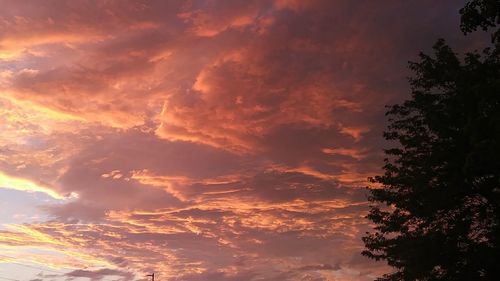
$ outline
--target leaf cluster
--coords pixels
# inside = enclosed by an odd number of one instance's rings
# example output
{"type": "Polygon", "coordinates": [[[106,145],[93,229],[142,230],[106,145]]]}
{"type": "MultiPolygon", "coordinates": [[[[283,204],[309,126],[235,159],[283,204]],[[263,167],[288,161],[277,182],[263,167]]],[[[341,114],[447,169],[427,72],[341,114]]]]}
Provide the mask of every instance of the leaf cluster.
{"type": "MultiPolygon", "coordinates": [[[[477,30],[478,27],[485,31],[489,30],[490,28],[494,28],[498,25],[500,25],[500,1],[496,0],[472,0],[465,5],[460,11],[461,17],[461,22],[460,27],[462,31],[466,34],[477,30]]],[[[500,44],[500,32],[497,28],[497,30],[492,32],[492,41],[500,44]]]]}
{"type": "MultiPolygon", "coordinates": [[[[372,205],[368,217],[375,225],[375,232],[369,233],[363,239],[366,249],[362,254],[377,260],[385,260],[397,270],[393,273],[386,275],[377,280],[500,280],[500,195],[500,51],[487,49],[480,53],[469,53],[461,60],[442,39],[434,45],[432,56],[420,53],[420,61],[409,63],[414,75],[410,80],[412,91],[411,98],[403,103],[389,107],[387,114],[390,124],[384,134],[385,139],[399,143],[396,147],[387,150],[383,174],[369,179],[382,188],[372,188],[370,198],[372,205]]],[[[490,26],[489,20],[464,26],[465,31],[476,26],[490,26]]],[[[472,1],[466,10],[476,3],[490,1],[472,1]]],[[[494,19],[498,22],[498,14],[494,19]]]]}

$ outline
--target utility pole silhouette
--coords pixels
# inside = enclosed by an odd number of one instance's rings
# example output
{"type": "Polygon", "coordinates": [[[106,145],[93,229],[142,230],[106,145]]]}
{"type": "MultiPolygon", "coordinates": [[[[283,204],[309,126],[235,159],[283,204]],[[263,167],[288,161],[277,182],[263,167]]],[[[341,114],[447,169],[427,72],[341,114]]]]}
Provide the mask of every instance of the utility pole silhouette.
{"type": "Polygon", "coordinates": [[[145,276],[147,277],[151,277],[152,278],[151,281],[154,281],[156,279],[154,278],[155,274],[153,273],[145,276]]]}

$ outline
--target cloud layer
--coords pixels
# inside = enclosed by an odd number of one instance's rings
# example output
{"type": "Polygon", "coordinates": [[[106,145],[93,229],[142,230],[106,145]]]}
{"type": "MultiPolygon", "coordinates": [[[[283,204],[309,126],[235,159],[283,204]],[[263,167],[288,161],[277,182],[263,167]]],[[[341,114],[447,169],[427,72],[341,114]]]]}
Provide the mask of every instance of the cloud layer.
{"type": "Polygon", "coordinates": [[[458,30],[458,4],[454,1],[427,1],[411,2],[258,0],[254,1],[46,1],[0,1],[0,130],[0,188],[44,193],[59,201],[55,204],[41,204],[40,211],[51,219],[19,225],[9,224],[0,229],[0,248],[11,257],[0,262],[34,262],[62,273],[49,277],[42,274],[32,279],[72,280],[76,278],[138,280],[153,270],[163,280],[371,280],[385,270],[385,266],[362,258],[360,238],[370,227],[364,218],[367,208],[365,193],[366,178],[380,172],[384,105],[402,100],[408,95],[406,62],[422,50],[428,50],[437,37],[446,37],[458,50],[475,48],[473,44],[466,45],[458,30]]]}

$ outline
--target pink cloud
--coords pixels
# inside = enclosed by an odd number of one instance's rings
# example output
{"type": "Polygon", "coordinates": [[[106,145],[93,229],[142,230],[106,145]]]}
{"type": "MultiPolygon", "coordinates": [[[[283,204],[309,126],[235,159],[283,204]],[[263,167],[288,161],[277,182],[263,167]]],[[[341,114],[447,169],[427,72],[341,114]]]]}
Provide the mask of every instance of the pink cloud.
{"type": "Polygon", "coordinates": [[[438,36],[448,36],[457,49],[467,49],[458,30],[458,4],[452,1],[379,4],[369,1],[191,1],[49,1],[0,1],[0,92],[0,174],[12,189],[53,194],[58,203],[41,203],[40,213],[50,218],[26,225],[12,225],[0,231],[0,248],[8,248],[26,262],[31,248],[43,250],[35,257],[39,264],[68,269],[68,277],[103,278],[110,275],[127,280],[154,271],[164,280],[372,280],[386,268],[360,256],[362,234],[370,227],[364,217],[367,207],[364,189],[367,177],[380,172],[384,105],[399,101],[407,95],[405,62],[430,46],[438,36]]]}

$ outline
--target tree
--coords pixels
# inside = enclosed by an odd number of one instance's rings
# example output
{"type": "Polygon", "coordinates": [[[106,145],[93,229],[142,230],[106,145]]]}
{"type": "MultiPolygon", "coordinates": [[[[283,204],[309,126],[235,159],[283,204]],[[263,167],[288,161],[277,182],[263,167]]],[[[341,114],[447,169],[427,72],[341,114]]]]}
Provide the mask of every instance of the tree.
{"type": "MultiPolygon", "coordinates": [[[[385,150],[386,156],[383,174],[370,179],[374,186],[370,190],[371,209],[367,217],[375,224],[375,232],[369,233],[363,238],[366,248],[364,255],[377,260],[385,260],[395,269],[394,273],[387,274],[377,280],[500,280],[500,164],[500,53],[497,39],[493,49],[486,49],[481,53],[466,53],[462,61],[442,39],[434,45],[434,55],[420,54],[420,61],[409,64],[415,76],[409,80],[412,90],[410,99],[399,105],[390,106],[388,111],[389,125],[384,135],[385,139],[396,143],[395,147],[385,150]]],[[[484,3],[493,3],[497,9],[499,1],[470,1],[462,10],[462,31],[469,32],[480,26],[485,29],[495,27],[499,19],[499,8],[493,14],[484,3]]]]}
{"type": "MultiPolygon", "coordinates": [[[[479,26],[482,30],[486,31],[491,28],[493,28],[500,24],[500,1],[496,0],[472,0],[465,5],[460,11],[461,17],[461,23],[460,27],[462,31],[466,34],[476,30],[479,26]]],[[[500,34],[499,30],[492,33],[492,41],[498,44],[500,41],[500,34]]]]}

